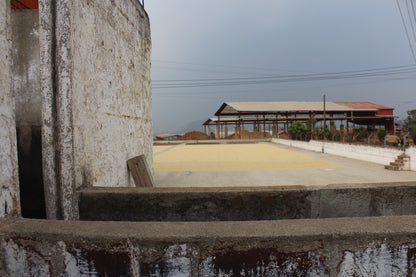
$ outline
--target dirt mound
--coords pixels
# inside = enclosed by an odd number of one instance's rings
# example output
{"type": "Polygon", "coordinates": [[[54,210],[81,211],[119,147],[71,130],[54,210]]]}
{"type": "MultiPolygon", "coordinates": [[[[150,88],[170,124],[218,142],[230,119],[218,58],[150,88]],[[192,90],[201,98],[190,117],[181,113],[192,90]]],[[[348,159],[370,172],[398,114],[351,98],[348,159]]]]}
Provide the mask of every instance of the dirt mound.
{"type": "Polygon", "coordinates": [[[210,139],[208,135],[204,133],[197,131],[193,131],[186,133],[177,139],[180,140],[206,140],[210,139]]]}
{"type": "Polygon", "coordinates": [[[265,134],[262,132],[251,132],[244,130],[242,130],[241,133],[241,138],[238,133],[236,134],[231,135],[225,138],[226,139],[256,139],[271,138],[271,136],[267,131],[265,134]]]}
{"type": "Polygon", "coordinates": [[[387,135],[386,138],[386,142],[388,143],[397,144],[400,140],[401,139],[397,136],[393,135],[387,135]]]}

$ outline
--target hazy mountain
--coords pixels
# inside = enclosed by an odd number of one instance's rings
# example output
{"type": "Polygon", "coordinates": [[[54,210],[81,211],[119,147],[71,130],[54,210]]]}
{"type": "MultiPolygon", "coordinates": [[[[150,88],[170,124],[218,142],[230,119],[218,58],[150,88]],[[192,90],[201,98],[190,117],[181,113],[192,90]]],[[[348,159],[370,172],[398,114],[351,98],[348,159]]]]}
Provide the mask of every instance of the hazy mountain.
{"type": "Polygon", "coordinates": [[[177,129],[171,130],[159,130],[156,128],[154,129],[154,133],[155,135],[163,133],[182,134],[192,131],[197,131],[204,132],[204,129],[202,124],[207,120],[205,119],[201,119],[199,120],[193,121],[177,129]]]}
{"type": "Polygon", "coordinates": [[[200,119],[202,120],[198,120],[191,122],[184,126],[176,130],[175,133],[181,134],[186,133],[192,131],[199,131],[204,132],[204,129],[202,124],[207,120],[205,119],[200,119]]]}

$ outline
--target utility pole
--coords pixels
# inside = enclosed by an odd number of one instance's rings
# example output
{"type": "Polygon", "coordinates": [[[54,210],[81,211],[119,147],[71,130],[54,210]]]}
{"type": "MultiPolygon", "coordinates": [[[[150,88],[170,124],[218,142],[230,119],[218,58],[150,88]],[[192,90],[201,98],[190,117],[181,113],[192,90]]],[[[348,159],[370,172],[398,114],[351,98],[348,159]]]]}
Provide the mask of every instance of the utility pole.
{"type": "Polygon", "coordinates": [[[322,149],[322,153],[325,153],[324,145],[325,141],[326,124],[326,108],[325,93],[323,96],[323,117],[324,121],[323,136],[322,149]]]}

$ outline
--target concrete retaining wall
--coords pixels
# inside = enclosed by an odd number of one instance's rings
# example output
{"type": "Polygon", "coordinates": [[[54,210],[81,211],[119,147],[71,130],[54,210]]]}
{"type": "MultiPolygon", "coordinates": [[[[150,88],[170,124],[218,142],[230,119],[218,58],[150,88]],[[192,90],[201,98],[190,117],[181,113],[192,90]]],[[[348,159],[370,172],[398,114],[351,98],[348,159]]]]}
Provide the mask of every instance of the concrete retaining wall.
{"type": "MultiPolygon", "coordinates": [[[[322,152],[323,143],[325,153],[371,162],[384,165],[387,165],[395,160],[395,159],[404,152],[393,148],[386,148],[362,145],[345,144],[325,141],[326,142],[312,140],[308,142],[303,141],[280,139],[273,138],[272,142],[289,146],[317,152],[322,152]]],[[[410,156],[410,170],[416,171],[416,147],[410,147],[406,150],[406,154],[410,156]]]]}
{"type": "Polygon", "coordinates": [[[0,276],[199,276],[203,277],[210,276],[414,276],[416,272],[416,216],[411,216],[397,217],[352,218],[334,219],[292,220],[273,221],[184,223],[141,222],[98,222],[54,221],[21,219],[13,221],[7,220],[0,221],[0,276]]]}
{"type": "Polygon", "coordinates": [[[355,185],[333,185],[326,187],[263,187],[241,188],[126,188],[97,188],[85,189],[80,192],[80,220],[126,221],[239,221],[317,218],[360,217],[401,215],[416,215],[416,183],[396,183],[355,185]]]}

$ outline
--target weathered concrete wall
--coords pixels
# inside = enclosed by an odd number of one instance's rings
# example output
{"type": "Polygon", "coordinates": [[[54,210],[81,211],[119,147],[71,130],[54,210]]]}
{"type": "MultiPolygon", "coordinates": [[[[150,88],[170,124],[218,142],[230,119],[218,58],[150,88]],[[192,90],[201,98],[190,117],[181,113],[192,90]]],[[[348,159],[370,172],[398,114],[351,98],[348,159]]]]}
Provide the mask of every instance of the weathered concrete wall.
{"type": "Polygon", "coordinates": [[[5,276],[197,276],[210,276],[416,276],[416,216],[396,217],[352,218],[239,222],[170,223],[128,222],[91,222],[49,221],[22,219],[13,221],[4,219],[0,225],[0,275],[5,276]]]}
{"type": "Polygon", "coordinates": [[[126,188],[122,189],[104,188],[94,188],[82,190],[80,194],[80,220],[128,221],[238,221],[316,218],[357,217],[403,215],[416,215],[416,183],[384,183],[386,184],[340,185],[332,185],[325,188],[302,187],[224,188],[188,188],[184,189],[176,188],[151,189],[143,188],[126,188]]]}
{"type": "Polygon", "coordinates": [[[153,175],[152,124],[150,78],[150,51],[151,47],[150,26],[147,14],[137,0],[119,1],[107,1],[73,1],[71,16],[71,24],[73,76],[72,81],[73,85],[72,104],[73,109],[75,174],[77,186],[135,186],[130,176],[125,162],[130,158],[144,153],[153,175]]]}
{"type": "Polygon", "coordinates": [[[42,109],[42,142],[44,177],[48,218],[76,219],[78,216],[75,190],[80,187],[99,186],[127,187],[133,185],[133,181],[128,172],[127,165],[128,159],[145,153],[153,174],[152,130],[150,76],[150,54],[151,44],[149,19],[141,4],[136,0],[120,1],[76,1],[64,0],[60,1],[44,0],[40,2],[40,42],[42,109]]]}
{"type": "Polygon", "coordinates": [[[17,216],[20,214],[20,209],[18,179],[18,169],[17,160],[16,139],[15,116],[14,108],[15,106],[12,92],[11,53],[11,36],[10,23],[11,19],[10,0],[0,0],[0,80],[0,166],[1,170],[0,179],[0,217],[17,216]]]}
{"type": "MultiPolygon", "coordinates": [[[[324,143],[324,149],[325,153],[371,162],[384,165],[387,165],[391,162],[395,161],[396,158],[404,152],[397,149],[377,147],[362,145],[345,144],[326,141],[324,143]]],[[[322,141],[314,141],[312,140],[308,142],[273,138],[271,142],[304,149],[317,152],[322,152],[322,141]]],[[[416,170],[416,152],[415,147],[406,148],[406,154],[410,156],[410,170],[416,170]]]]}

